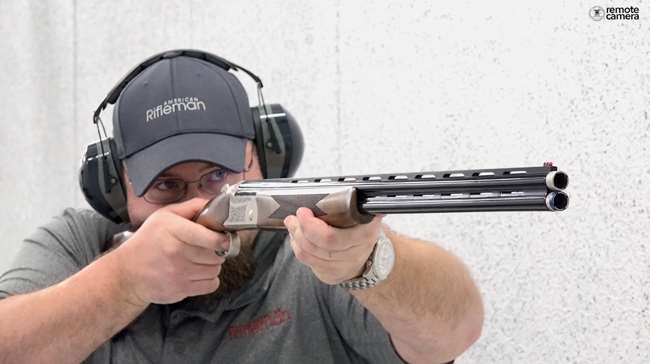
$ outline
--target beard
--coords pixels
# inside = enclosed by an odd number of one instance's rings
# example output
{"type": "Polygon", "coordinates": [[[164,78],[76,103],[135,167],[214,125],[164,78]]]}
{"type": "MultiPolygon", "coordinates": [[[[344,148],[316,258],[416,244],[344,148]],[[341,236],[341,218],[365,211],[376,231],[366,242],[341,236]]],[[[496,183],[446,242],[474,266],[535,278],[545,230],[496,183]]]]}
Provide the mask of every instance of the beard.
{"type": "Polygon", "coordinates": [[[253,254],[253,240],[244,241],[242,236],[240,251],[237,256],[226,259],[222,266],[221,272],[219,276],[220,282],[219,288],[214,292],[207,295],[216,298],[220,298],[240,289],[253,278],[256,268],[255,260],[253,254]]]}

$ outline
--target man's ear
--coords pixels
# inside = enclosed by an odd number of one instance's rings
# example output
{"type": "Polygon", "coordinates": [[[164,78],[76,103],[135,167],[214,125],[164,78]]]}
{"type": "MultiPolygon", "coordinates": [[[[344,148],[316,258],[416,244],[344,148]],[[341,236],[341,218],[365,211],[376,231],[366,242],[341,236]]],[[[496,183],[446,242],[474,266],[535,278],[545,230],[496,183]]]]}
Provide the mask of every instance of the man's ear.
{"type": "Polygon", "coordinates": [[[127,167],[125,162],[121,161],[122,165],[122,179],[126,197],[127,201],[135,196],[135,193],[129,179],[127,167]]]}
{"type": "Polygon", "coordinates": [[[121,176],[123,184],[126,190],[127,185],[130,185],[130,180],[128,176],[128,172],[126,164],[124,161],[120,161],[120,162],[122,166],[122,174],[121,176]]]}

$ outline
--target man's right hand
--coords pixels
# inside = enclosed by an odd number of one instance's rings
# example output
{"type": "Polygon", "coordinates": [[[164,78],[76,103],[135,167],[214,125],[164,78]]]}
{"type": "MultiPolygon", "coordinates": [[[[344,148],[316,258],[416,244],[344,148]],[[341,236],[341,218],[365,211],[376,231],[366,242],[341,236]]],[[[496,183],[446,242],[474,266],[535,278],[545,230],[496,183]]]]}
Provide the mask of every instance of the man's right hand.
{"type": "Polygon", "coordinates": [[[113,252],[115,256],[124,289],[128,291],[128,299],[131,304],[145,306],[151,303],[166,304],[177,302],[187,297],[212,293],[220,286],[219,275],[224,259],[216,254],[215,250],[225,250],[228,246],[228,239],[225,234],[213,231],[190,220],[203,208],[207,200],[195,198],[188,201],[163,207],[149,216],[136,233],[113,252]]]}

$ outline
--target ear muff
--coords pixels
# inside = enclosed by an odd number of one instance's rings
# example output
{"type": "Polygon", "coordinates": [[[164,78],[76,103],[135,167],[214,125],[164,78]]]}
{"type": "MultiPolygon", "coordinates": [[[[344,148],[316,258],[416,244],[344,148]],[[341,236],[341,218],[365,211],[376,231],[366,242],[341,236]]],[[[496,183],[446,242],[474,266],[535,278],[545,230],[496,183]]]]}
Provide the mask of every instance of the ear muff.
{"type": "Polygon", "coordinates": [[[108,138],[88,145],[83,157],[79,175],[79,181],[82,192],[88,203],[99,213],[110,220],[116,223],[128,222],[129,220],[126,202],[126,195],[122,180],[122,170],[121,163],[116,158],[116,149],[115,144],[112,138],[108,138]]]}
{"type": "Polygon", "coordinates": [[[252,107],[251,110],[253,116],[255,129],[255,141],[262,171],[264,178],[283,178],[293,176],[299,165],[302,159],[304,149],[304,145],[302,133],[294,117],[280,104],[262,105],[265,110],[260,117],[260,107],[252,107]]]}

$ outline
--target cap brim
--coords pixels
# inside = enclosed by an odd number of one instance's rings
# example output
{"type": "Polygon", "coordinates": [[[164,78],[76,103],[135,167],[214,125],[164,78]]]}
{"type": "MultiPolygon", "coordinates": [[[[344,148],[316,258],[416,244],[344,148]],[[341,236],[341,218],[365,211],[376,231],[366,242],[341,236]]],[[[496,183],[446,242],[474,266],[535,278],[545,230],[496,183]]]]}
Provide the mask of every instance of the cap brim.
{"type": "Polygon", "coordinates": [[[128,176],[132,184],[136,196],[142,196],[154,180],[167,169],[179,163],[193,161],[201,161],[213,163],[237,172],[243,171],[245,164],[245,147],[246,139],[222,134],[180,134],[167,138],[144,149],[126,158],[125,162],[128,170],[128,176]]]}

